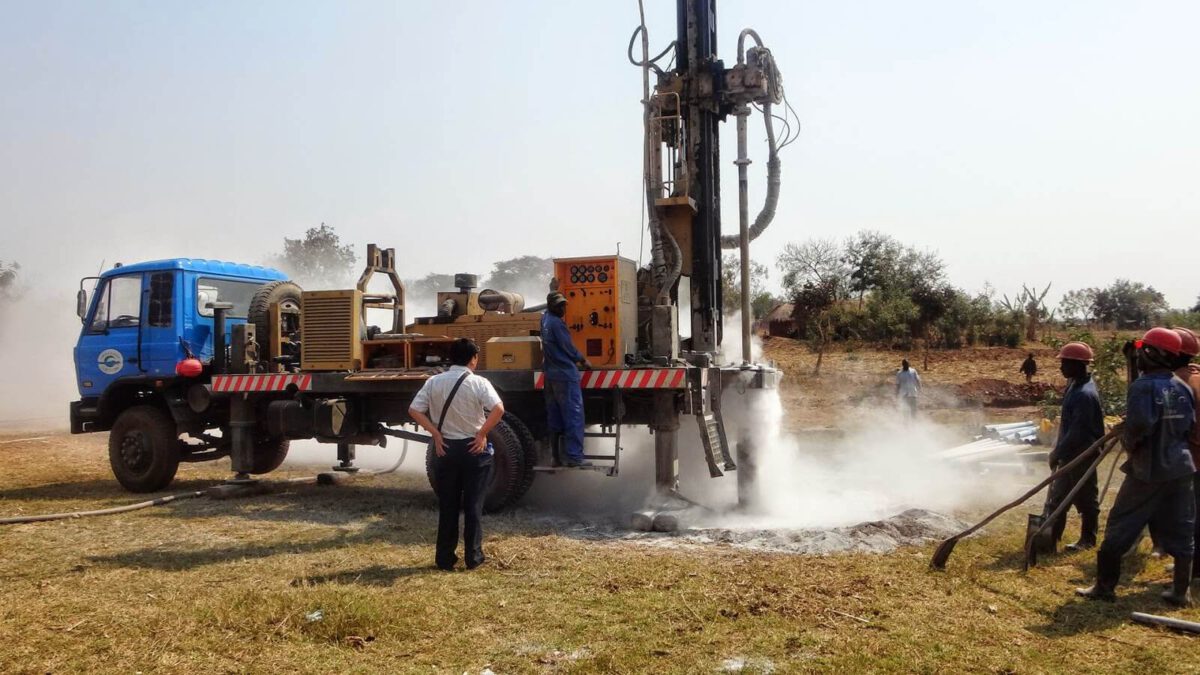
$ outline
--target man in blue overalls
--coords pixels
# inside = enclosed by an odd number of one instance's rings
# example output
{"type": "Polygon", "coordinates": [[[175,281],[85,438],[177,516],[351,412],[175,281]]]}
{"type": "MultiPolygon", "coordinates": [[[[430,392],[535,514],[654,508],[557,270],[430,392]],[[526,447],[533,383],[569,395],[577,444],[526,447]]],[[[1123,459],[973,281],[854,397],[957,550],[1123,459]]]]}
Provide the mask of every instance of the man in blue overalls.
{"type": "Polygon", "coordinates": [[[584,415],[578,366],[586,370],[591,367],[587,360],[575,347],[563,318],[567,305],[566,297],[557,291],[547,295],[547,308],[541,320],[541,335],[543,354],[544,386],[548,426],[556,458],[559,447],[559,439],[565,437],[565,464],[570,467],[592,466],[585,460],[583,451],[584,415]]]}
{"type": "Polygon", "coordinates": [[[1077,594],[1090,599],[1114,600],[1121,571],[1122,556],[1137,543],[1144,528],[1150,525],[1158,544],[1176,560],[1172,588],[1163,594],[1163,599],[1174,606],[1190,605],[1189,585],[1191,580],[1196,509],[1191,479],[1196,469],[1188,449],[1187,438],[1195,418],[1193,393],[1189,387],[1175,376],[1170,367],[1181,352],[1181,337],[1166,328],[1153,328],[1136,344],[1139,369],[1144,373],[1130,385],[1123,443],[1130,459],[1120,468],[1127,474],[1110,511],[1104,538],[1097,555],[1097,579],[1093,587],[1076,590],[1077,594]]]}
{"type": "MultiPolygon", "coordinates": [[[[1058,355],[1061,373],[1069,381],[1063,397],[1060,419],[1060,431],[1054,448],[1049,457],[1051,471],[1068,463],[1105,434],[1101,400],[1087,365],[1095,359],[1090,345],[1080,342],[1070,342],[1062,347],[1058,355]]],[[[1096,473],[1088,470],[1088,465],[1083,464],[1055,481],[1051,486],[1045,505],[1045,517],[1056,510],[1081,480],[1084,485],[1071,501],[1081,517],[1081,535],[1079,541],[1066,547],[1070,552],[1091,549],[1096,545],[1100,508],[1098,500],[1098,485],[1096,473]]],[[[1051,527],[1055,543],[1061,540],[1068,515],[1064,512],[1051,527]]]]}

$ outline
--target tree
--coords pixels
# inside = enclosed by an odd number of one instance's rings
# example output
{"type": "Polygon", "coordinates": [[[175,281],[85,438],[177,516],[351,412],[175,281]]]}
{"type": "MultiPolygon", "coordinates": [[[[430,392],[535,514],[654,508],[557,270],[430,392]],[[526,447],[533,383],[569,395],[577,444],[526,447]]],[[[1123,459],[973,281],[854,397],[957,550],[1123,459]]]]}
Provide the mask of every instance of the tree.
{"type": "MultiPolygon", "coordinates": [[[[528,255],[495,262],[489,277],[485,281],[483,286],[490,289],[512,291],[530,295],[543,295],[549,292],[549,285],[554,271],[553,259],[528,255]]],[[[544,301],[539,296],[533,304],[537,304],[544,301]]]]}
{"type": "Polygon", "coordinates": [[[348,285],[354,278],[356,258],[351,245],[342,245],[333,227],[322,223],[319,227],[307,229],[303,239],[291,239],[284,237],[284,252],[274,257],[273,264],[303,286],[322,288],[336,287],[348,285]]]}
{"type": "Polygon", "coordinates": [[[819,286],[827,289],[840,299],[849,289],[850,267],[845,263],[843,251],[836,241],[828,239],[812,239],[800,244],[790,243],[786,245],[777,260],[777,267],[784,273],[782,283],[789,295],[793,295],[805,285],[819,286]]]}
{"type": "MultiPolygon", "coordinates": [[[[721,279],[722,283],[723,313],[728,316],[741,311],[741,292],[740,257],[734,254],[724,256],[721,279]]],[[[765,283],[769,276],[769,268],[765,265],[751,260],[751,314],[753,319],[759,319],[771,310],[776,303],[775,297],[765,289],[765,283]]]]}
{"type": "Polygon", "coordinates": [[[1037,340],[1037,333],[1040,323],[1044,320],[1052,320],[1054,312],[1047,308],[1044,301],[1052,284],[1048,284],[1041,293],[1036,293],[1036,286],[1032,289],[1023,283],[1021,294],[1015,295],[1011,303],[1007,295],[1003,295],[1003,304],[1006,309],[1015,314],[1021,314],[1026,322],[1025,340],[1031,342],[1037,340]]]}
{"type": "Polygon", "coordinates": [[[1118,279],[1109,286],[1097,292],[1093,303],[1093,314],[1102,322],[1113,324],[1117,328],[1147,328],[1169,307],[1162,293],[1150,286],[1124,279],[1118,279]]]}
{"type": "Polygon", "coordinates": [[[454,274],[430,273],[421,279],[407,280],[405,284],[406,288],[406,300],[411,301],[415,300],[419,302],[426,300],[432,302],[438,292],[458,290],[454,285],[454,274]]]}
{"type": "Polygon", "coordinates": [[[1061,317],[1066,320],[1087,323],[1095,319],[1093,310],[1099,289],[1093,287],[1074,290],[1067,292],[1059,303],[1058,312],[1061,317]]]}
{"type": "Polygon", "coordinates": [[[807,339],[817,352],[817,359],[813,372],[813,376],[819,376],[825,349],[833,337],[837,321],[838,293],[836,281],[831,279],[823,281],[806,281],[792,293],[793,314],[800,336],[807,339]]]}
{"type": "Polygon", "coordinates": [[[849,291],[856,294],[861,308],[866,292],[882,289],[893,274],[896,262],[902,257],[904,246],[890,236],[882,233],[866,230],[858,233],[847,241],[843,261],[849,268],[849,291]]]}
{"type": "Polygon", "coordinates": [[[1198,296],[1196,304],[1192,307],[1190,311],[1195,312],[1200,312],[1200,296],[1198,296]]]}
{"type": "Polygon", "coordinates": [[[13,297],[16,292],[18,273],[19,275],[20,265],[14,262],[6,263],[0,259],[0,299],[5,299],[13,297]]]}

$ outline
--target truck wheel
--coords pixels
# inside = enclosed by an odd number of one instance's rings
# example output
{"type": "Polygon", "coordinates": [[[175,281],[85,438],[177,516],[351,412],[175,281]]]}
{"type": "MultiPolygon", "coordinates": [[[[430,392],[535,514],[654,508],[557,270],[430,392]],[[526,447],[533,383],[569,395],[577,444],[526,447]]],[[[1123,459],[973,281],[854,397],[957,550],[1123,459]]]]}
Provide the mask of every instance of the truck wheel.
{"type": "MultiPolygon", "coordinates": [[[[532,473],[532,465],[526,461],[526,449],[523,445],[519,434],[506,415],[496,426],[488,436],[494,448],[493,470],[484,504],[484,511],[488,513],[499,512],[512,505],[521,497],[528,488],[528,482],[525,477],[526,472],[532,473]]],[[[435,451],[431,444],[427,449],[426,460],[427,477],[436,495],[438,488],[434,471],[435,451]]]]}
{"type": "MultiPolygon", "coordinates": [[[[302,290],[296,283],[284,280],[264,284],[255,293],[248,308],[247,321],[255,326],[257,338],[260,345],[265,345],[269,335],[270,304],[278,302],[286,309],[300,310],[302,290]]],[[[281,335],[286,336],[299,332],[299,317],[295,315],[286,315],[282,317],[281,335]]]]}
{"type": "Polygon", "coordinates": [[[283,463],[287,456],[290,444],[288,439],[272,437],[263,437],[255,440],[254,453],[251,474],[263,474],[268,473],[276,469],[283,463]]]}
{"type": "Polygon", "coordinates": [[[170,484],[176,473],[180,460],[178,434],[175,422],[166,411],[148,405],[130,407],[119,415],[112,427],[109,438],[109,459],[114,475],[123,487],[131,492],[140,493],[159,491],[170,484]]]}
{"type": "Polygon", "coordinates": [[[503,418],[513,429],[519,438],[524,452],[524,464],[522,468],[522,481],[514,500],[520,500],[530,488],[536,475],[535,469],[538,459],[537,445],[532,433],[524,422],[514,414],[506,412],[503,418]]]}

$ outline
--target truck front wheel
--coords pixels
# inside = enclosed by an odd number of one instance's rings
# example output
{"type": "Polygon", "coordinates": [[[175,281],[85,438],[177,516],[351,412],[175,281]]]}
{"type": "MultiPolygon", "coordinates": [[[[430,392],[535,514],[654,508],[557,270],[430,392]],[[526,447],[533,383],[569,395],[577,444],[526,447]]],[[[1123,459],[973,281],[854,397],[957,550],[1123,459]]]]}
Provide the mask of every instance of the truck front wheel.
{"type": "Polygon", "coordinates": [[[180,460],[178,434],[175,422],[168,413],[154,406],[142,405],[129,408],[119,415],[112,427],[109,438],[109,459],[114,474],[120,484],[129,491],[139,493],[159,491],[170,484],[176,474],[180,460]]]}

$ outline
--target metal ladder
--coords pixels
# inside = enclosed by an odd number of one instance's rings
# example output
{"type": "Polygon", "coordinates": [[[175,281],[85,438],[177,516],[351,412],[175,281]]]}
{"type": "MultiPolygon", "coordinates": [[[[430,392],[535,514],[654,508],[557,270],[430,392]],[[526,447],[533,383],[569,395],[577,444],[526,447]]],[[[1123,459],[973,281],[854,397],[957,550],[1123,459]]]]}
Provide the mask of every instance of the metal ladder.
{"type": "Polygon", "coordinates": [[[722,467],[718,465],[718,457],[723,465],[724,471],[736,470],[736,465],[730,454],[723,421],[719,410],[711,410],[710,412],[695,415],[699,426],[700,435],[711,478],[719,477],[724,475],[722,467]]]}

